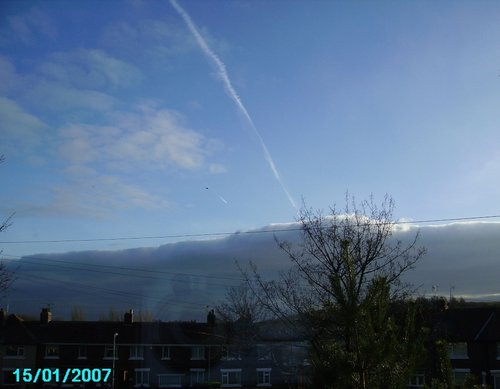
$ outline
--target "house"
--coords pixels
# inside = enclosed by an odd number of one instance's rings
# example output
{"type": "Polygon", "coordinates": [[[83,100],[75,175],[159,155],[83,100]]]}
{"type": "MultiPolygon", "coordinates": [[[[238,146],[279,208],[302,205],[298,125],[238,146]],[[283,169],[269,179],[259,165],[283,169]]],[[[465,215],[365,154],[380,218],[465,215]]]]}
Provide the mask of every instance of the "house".
{"type": "Polygon", "coordinates": [[[430,383],[431,379],[432,361],[438,361],[440,353],[450,360],[452,378],[455,386],[458,389],[465,381],[468,376],[472,375],[480,386],[488,386],[492,389],[500,389],[500,308],[494,305],[466,305],[460,308],[448,309],[447,304],[441,304],[439,308],[425,318],[425,323],[418,323],[426,326],[431,330],[426,342],[427,346],[426,362],[422,366],[409,380],[407,388],[412,389],[421,388],[430,383]],[[436,344],[443,344],[442,354],[436,344]]]}
{"type": "Polygon", "coordinates": [[[459,384],[464,381],[466,375],[473,374],[479,379],[479,384],[488,385],[494,389],[500,389],[500,308],[492,306],[484,306],[473,308],[449,309],[443,313],[440,321],[436,324],[433,335],[434,339],[443,339],[447,341],[449,350],[449,355],[455,380],[459,384]]]}
{"type": "MultiPolygon", "coordinates": [[[[29,331],[20,317],[13,315],[7,316],[3,309],[0,309],[0,364],[2,380],[0,384],[13,387],[18,385],[12,373],[17,369],[29,368],[36,365],[37,340],[29,331]]],[[[26,384],[19,387],[26,387],[26,384]]]]}
{"type": "Polygon", "coordinates": [[[188,322],[136,322],[131,309],[120,322],[102,321],[52,321],[50,309],[42,309],[39,321],[24,321],[15,315],[3,316],[0,328],[1,350],[1,386],[7,388],[50,387],[79,387],[92,388],[103,387],[130,388],[134,387],[173,388],[207,387],[210,381],[223,388],[248,387],[279,387],[305,378],[307,367],[307,344],[303,338],[275,331],[276,323],[258,326],[258,341],[245,342],[239,334],[240,326],[216,322],[214,311],[209,312],[206,323],[188,322]],[[30,374],[24,375],[25,369],[31,369],[30,374]],[[40,372],[35,383],[36,372],[40,372]]]}

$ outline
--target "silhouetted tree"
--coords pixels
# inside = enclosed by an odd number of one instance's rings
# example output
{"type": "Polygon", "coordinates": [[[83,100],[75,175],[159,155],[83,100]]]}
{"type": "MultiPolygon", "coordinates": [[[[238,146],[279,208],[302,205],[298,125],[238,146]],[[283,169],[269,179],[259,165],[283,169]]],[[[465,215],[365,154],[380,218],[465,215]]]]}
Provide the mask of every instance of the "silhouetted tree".
{"type": "Polygon", "coordinates": [[[346,195],[346,205],[342,212],[333,207],[328,215],[303,207],[299,214],[298,221],[302,228],[302,238],[299,243],[278,241],[279,247],[287,253],[292,263],[292,268],[275,281],[264,281],[254,264],[251,273],[244,272],[249,285],[259,297],[262,304],[280,318],[291,323],[299,322],[305,327],[312,329],[311,341],[315,388],[400,388],[405,382],[417,363],[420,338],[415,327],[414,313],[410,308],[402,319],[391,313],[390,304],[407,296],[409,286],[402,282],[401,276],[412,267],[425,252],[423,248],[417,246],[418,232],[407,245],[393,237],[396,226],[393,220],[394,201],[387,195],[379,207],[372,199],[359,203],[346,195]]]}
{"type": "Polygon", "coordinates": [[[240,284],[242,285],[229,287],[226,291],[223,301],[216,305],[215,310],[218,317],[225,321],[231,322],[242,321],[256,322],[264,319],[266,314],[265,307],[260,303],[259,299],[246,284],[240,284]]]}
{"type": "Polygon", "coordinates": [[[136,321],[141,322],[153,322],[155,319],[154,314],[151,310],[145,309],[141,309],[137,314],[136,321]]]}
{"type": "Polygon", "coordinates": [[[103,314],[99,315],[99,320],[102,321],[121,321],[122,319],[123,318],[121,313],[113,307],[110,307],[107,314],[103,314]]]}
{"type": "MultiPolygon", "coordinates": [[[[5,263],[0,259],[0,292],[2,293],[6,291],[10,286],[15,279],[15,271],[8,269],[5,263]]],[[[12,213],[3,220],[0,224],[0,232],[4,231],[11,226],[14,213],[12,213]]],[[[5,161],[4,155],[0,155],[0,165],[5,161]]],[[[0,250],[0,255],[4,252],[0,250]]]]}
{"type": "Polygon", "coordinates": [[[431,389],[450,388],[453,386],[453,376],[451,363],[450,361],[447,342],[443,340],[439,340],[432,344],[430,356],[430,373],[431,389]]]}
{"type": "Polygon", "coordinates": [[[85,319],[85,314],[84,309],[80,306],[74,305],[71,311],[71,320],[74,321],[84,321],[85,319]]]}
{"type": "Polygon", "coordinates": [[[229,347],[237,348],[237,352],[245,352],[249,350],[256,341],[257,343],[259,336],[259,323],[266,318],[266,311],[264,306],[260,303],[259,299],[245,283],[238,286],[233,286],[228,288],[222,302],[215,306],[216,317],[226,323],[226,341],[229,347]]]}
{"type": "MultiPolygon", "coordinates": [[[[15,276],[15,271],[9,269],[2,259],[0,261],[0,292],[3,293],[9,288],[14,281],[16,277],[15,276]]],[[[6,229],[11,225],[11,220],[13,215],[8,216],[0,225],[0,232],[2,232],[6,229]]],[[[0,255],[3,253],[0,251],[0,255]]]]}

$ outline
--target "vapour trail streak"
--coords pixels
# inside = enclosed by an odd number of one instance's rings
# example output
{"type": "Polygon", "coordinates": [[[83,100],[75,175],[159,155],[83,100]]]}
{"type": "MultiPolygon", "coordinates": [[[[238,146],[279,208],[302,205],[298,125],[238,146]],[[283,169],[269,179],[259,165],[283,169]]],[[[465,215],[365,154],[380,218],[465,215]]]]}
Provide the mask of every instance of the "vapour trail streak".
{"type": "Polygon", "coordinates": [[[216,195],[223,203],[228,204],[228,201],[225,199],[220,195],[212,189],[208,187],[206,187],[206,189],[212,191],[212,193],[216,195]]]}
{"type": "Polygon", "coordinates": [[[257,137],[264,153],[265,158],[269,165],[276,179],[285,193],[291,205],[297,210],[297,205],[282,180],[277,168],[267,147],[264,142],[251,117],[232,84],[226,69],[225,65],[215,53],[211,50],[206,41],[200,33],[191,18],[183,8],[178,4],[176,0],[170,0],[170,2],[173,7],[179,14],[182,18],[203,52],[213,63],[218,70],[219,75],[227,92],[235,103],[237,107],[246,119],[257,137]]]}

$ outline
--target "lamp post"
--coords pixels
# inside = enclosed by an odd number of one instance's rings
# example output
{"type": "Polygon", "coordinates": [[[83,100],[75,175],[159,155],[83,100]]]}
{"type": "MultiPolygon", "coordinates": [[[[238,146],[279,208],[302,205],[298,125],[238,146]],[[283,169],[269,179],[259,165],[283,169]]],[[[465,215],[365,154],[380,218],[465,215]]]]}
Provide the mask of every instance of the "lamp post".
{"type": "Polygon", "coordinates": [[[114,333],[113,338],[113,351],[112,370],[112,389],[114,389],[115,377],[115,366],[116,348],[116,338],[118,335],[118,333],[114,333]]]}

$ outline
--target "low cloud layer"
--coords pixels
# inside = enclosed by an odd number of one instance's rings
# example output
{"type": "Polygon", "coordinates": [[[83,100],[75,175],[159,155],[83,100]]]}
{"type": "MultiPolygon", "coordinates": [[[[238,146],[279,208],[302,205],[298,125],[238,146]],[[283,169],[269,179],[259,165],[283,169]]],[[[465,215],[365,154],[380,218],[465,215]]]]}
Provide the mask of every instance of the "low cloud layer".
{"type": "MultiPolygon", "coordinates": [[[[77,306],[83,308],[89,319],[105,315],[111,307],[120,312],[129,308],[151,311],[156,318],[165,320],[184,319],[203,320],[207,308],[220,300],[228,286],[242,283],[242,276],[234,262],[246,267],[250,260],[256,263],[266,277],[272,277],[290,266],[290,261],[276,246],[275,237],[281,240],[298,241],[301,232],[295,230],[298,226],[292,223],[271,225],[248,233],[236,233],[226,237],[208,240],[177,242],[154,248],[142,248],[114,251],[84,251],[53,255],[42,254],[21,258],[18,279],[8,295],[11,311],[37,313],[41,307],[52,304],[55,317],[69,318],[71,309],[77,306]]],[[[407,281],[420,287],[419,293],[429,295],[438,294],[448,296],[452,286],[454,295],[467,298],[489,300],[497,298],[499,291],[500,263],[498,256],[500,249],[500,223],[459,223],[440,226],[420,226],[420,244],[427,248],[428,253],[406,277],[407,281]]],[[[416,232],[416,226],[396,232],[394,239],[410,240],[416,232]]]]}

